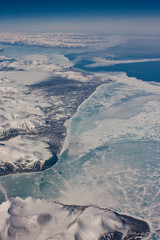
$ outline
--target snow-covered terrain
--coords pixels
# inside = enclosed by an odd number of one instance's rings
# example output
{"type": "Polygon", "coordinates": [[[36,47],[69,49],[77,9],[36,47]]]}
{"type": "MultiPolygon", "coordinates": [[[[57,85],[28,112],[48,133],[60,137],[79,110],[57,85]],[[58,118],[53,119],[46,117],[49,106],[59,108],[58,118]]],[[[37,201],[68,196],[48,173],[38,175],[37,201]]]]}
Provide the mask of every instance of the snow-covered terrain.
{"type": "Polygon", "coordinates": [[[22,56],[16,59],[10,59],[1,55],[0,67],[7,71],[0,71],[0,92],[1,96],[0,121],[0,151],[1,155],[0,160],[0,175],[4,175],[9,173],[37,171],[45,169],[52,166],[57,161],[57,157],[53,154],[60,152],[66,133],[66,128],[64,123],[72,116],[81,102],[89,96],[94,91],[101,81],[98,76],[91,74],[85,74],[71,70],[72,63],[64,56],[59,54],[49,55],[31,54],[33,55],[22,56]]]}
{"type": "Polygon", "coordinates": [[[127,216],[118,214],[108,209],[105,209],[90,205],[83,206],[71,205],[65,205],[57,202],[40,200],[36,200],[29,198],[23,200],[17,197],[6,202],[0,205],[0,235],[1,239],[8,240],[12,239],[21,240],[31,240],[35,239],[39,240],[50,239],[66,239],[64,240],[81,239],[100,240],[119,239],[128,240],[141,239],[148,236],[150,230],[148,224],[144,221],[127,216]]]}
{"type": "Polygon", "coordinates": [[[31,55],[24,56],[21,58],[11,61],[12,59],[5,58],[5,56],[1,56],[0,68],[6,68],[23,71],[33,71],[49,72],[61,70],[62,66],[64,68],[68,68],[72,66],[72,64],[65,56],[58,54],[56,54],[51,56],[39,55],[41,54],[33,55],[35,54],[31,55]]]}
{"type": "Polygon", "coordinates": [[[37,34],[19,33],[0,33],[0,43],[22,45],[36,46],[62,48],[95,48],[105,46],[110,47],[116,45],[125,41],[125,39],[121,36],[107,36],[107,39],[104,35],[98,36],[89,34],[77,33],[41,33],[37,34]]]}

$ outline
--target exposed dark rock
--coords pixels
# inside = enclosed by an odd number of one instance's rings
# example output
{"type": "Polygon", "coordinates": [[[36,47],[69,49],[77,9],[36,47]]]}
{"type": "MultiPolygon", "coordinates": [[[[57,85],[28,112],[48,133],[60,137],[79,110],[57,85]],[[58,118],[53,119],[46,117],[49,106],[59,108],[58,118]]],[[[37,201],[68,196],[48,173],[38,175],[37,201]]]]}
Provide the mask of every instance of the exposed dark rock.
{"type": "MultiPolygon", "coordinates": [[[[38,89],[41,91],[43,95],[47,97],[50,103],[50,97],[56,96],[62,104],[57,106],[52,100],[52,107],[40,108],[44,113],[46,117],[46,125],[41,127],[37,129],[39,136],[44,137],[44,136],[48,138],[50,143],[53,147],[56,154],[59,154],[62,148],[65,139],[66,133],[66,128],[64,125],[65,121],[72,117],[76,111],[79,105],[91,95],[96,89],[100,84],[105,83],[98,78],[88,82],[83,82],[54,76],[47,81],[32,85],[28,86],[32,92],[38,89]],[[65,116],[59,119],[55,118],[57,114],[61,114],[65,116]],[[63,107],[63,111],[59,110],[63,107]]],[[[109,80],[104,82],[106,83],[110,81],[109,80]]]]}
{"type": "Polygon", "coordinates": [[[49,214],[42,214],[37,217],[37,222],[41,225],[45,225],[52,220],[52,216],[49,214]]]}
{"type": "Polygon", "coordinates": [[[2,176],[10,174],[26,172],[32,172],[43,171],[47,169],[52,167],[58,160],[58,159],[57,155],[53,153],[53,156],[49,159],[45,161],[44,162],[43,164],[39,161],[34,162],[33,165],[30,165],[28,166],[24,164],[19,163],[18,161],[15,163],[14,164],[9,162],[4,162],[0,164],[0,176],[2,176]]]}
{"type": "Polygon", "coordinates": [[[7,162],[0,162],[0,176],[16,173],[29,172],[43,171],[51,167],[58,161],[57,154],[59,154],[62,148],[66,135],[66,128],[64,124],[67,120],[71,118],[76,111],[79,105],[86,99],[95,91],[98,86],[102,84],[102,81],[98,78],[88,82],[84,82],[54,76],[47,81],[44,81],[40,83],[28,86],[28,91],[36,95],[37,91],[47,98],[47,100],[50,106],[44,107],[37,105],[41,110],[44,114],[46,123],[42,126],[37,127],[33,130],[23,129],[9,129],[3,132],[3,133],[0,137],[1,144],[3,144],[3,141],[7,141],[14,137],[21,136],[28,139],[37,140],[41,141],[41,139],[47,141],[50,150],[52,154],[52,157],[42,162],[38,161],[32,163],[28,163],[26,158],[22,161],[18,160],[12,164],[13,163],[7,162]],[[56,98],[55,102],[53,101],[54,97],[56,98]],[[57,104],[56,100],[57,101],[61,104],[57,104]]]}
{"type": "MultiPolygon", "coordinates": [[[[104,212],[112,213],[116,215],[118,219],[122,222],[127,231],[124,235],[124,232],[119,229],[115,230],[115,231],[104,234],[99,237],[98,240],[141,240],[145,238],[149,235],[150,231],[150,229],[148,223],[143,220],[138,219],[130,216],[117,213],[109,209],[101,208],[91,205],[86,206],[68,205],[64,205],[60,203],[57,203],[62,205],[64,209],[68,210],[70,213],[71,214],[77,214],[78,212],[83,214],[83,213],[87,208],[92,207],[104,210],[104,212]]],[[[80,239],[78,235],[76,237],[77,240],[80,239]]]]}
{"type": "Polygon", "coordinates": [[[48,160],[46,160],[42,166],[41,171],[42,169],[42,171],[47,169],[53,166],[54,164],[55,166],[55,164],[58,160],[58,158],[56,154],[54,154],[53,157],[52,157],[48,160]]]}
{"type": "Polygon", "coordinates": [[[101,236],[100,237],[98,240],[120,240],[124,239],[123,236],[123,234],[117,231],[114,231],[116,232],[106,234],[101,236]]]}
{"type": "Polygon", "coordinates": [[[124,239],[125,240],[136,240],[134,239],[138,240],[142,239],[148,236],[150,232],[150,230],[149,226],[145,221],[138,219],[125,215],[120,215],[121,217],[125,222],[129,228],[127,234],[124,239]]]}
{"type": "Polygon", "coordinates": [[[150,233],[150,229],[147,223],[143,220],[138,219],[127,215],[120,214],[110,209],[105,208],[101,208],[97,206],[93,205],[81,205],[83,206],[75,205],[66,205],[59,202],[35,200],[23,200],[19,198],[14,198],[9,200],[11,204],[8,209],[8,219],[4,223],[4,227],[1,233],[3,234],[5,229],[8,234],[9,239],[17,239],[17,236],[22,236],[21,239],[28,234],[28,230],[30,230],[31,219],[33,219],[34,226],[30,233],[32,237],[29,238],[33,240],[33,236],[36,236],[36,240],[40,233],[42,233],[40,229],[44,229],[44,232],[48,232],[49,234],[47,239],[69,239],[68,236],[70,236],[70,239],[81,240],[93,239],[94,234],[96,234],[94,240],[142,240],[146,238],[150,233]],[[53,226],[53,229],[50,228],[53,226]]]}
{"type": "Polygon", "coordinates": [[[134,239],[139,240],[146,238],[149,235],[150,231],[149,225],[144,221],[139,219],[134,218],[130,216],[118,214],[118,215],[127,227],[127,232],[124,236],[121,232],[117,231],[105,234],[98,239],[99,240],[136,240],[134,239]]]}

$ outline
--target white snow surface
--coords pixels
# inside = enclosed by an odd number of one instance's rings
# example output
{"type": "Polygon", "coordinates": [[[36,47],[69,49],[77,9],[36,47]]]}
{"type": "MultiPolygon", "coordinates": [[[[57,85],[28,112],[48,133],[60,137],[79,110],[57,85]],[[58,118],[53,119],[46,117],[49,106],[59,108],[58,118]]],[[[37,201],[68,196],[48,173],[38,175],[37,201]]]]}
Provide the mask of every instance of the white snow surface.
{"type": "Polygon", "coordinates": [[[74,212],[70,212],[66,209],[60,204],[50,201],[28,198],[24,200],[17,197],[6,202],[3,202],[0,206],[0,235],[1,239],[6,240],[14,239],[19,240],[31,240],[35,239],[39,240],[50,239],[63,239],[67,240],[78,239],[86,240],[87,239],[94,240],[98,238],[105,233],[110,233],[119,230],[125,234],[126,228],[122,221],[114,212],[110,211],[105,211],[96,207],[91,206],[85,209],[83,212],[76,210],[74,212]]]}
{"type": "Polygon", "coordinates": [[[2,43],[24,45],[34,46],[51,47],[58,48],[56,47],[65,48],[85,48],[89,47],[90,49],[95,48],[111,47],[117,45],[126,41],[127,37],[117,36],[96,36],[91,34],[79,33],[39,33],[35,34],[23,33],[0,33],[0,42],[2,43]]]}
{"type": "MultiPolygon", "coordinates": [[[[7,141],[3,141],[3,145],[0,145],[1,163],[9,162],[13,164],[14,164],[20,163],[24,168],[29,169],[38,161],[42,162],[40,163],[42,164],[47,160],[53,156],[49,150],[49,148],[48,144],[42,141],[29,139],[25,137],[21,136],[17,136],[17,137],[12,138],[7,141]]],[[[16,169],[16,165],[15,164],[15,166],[16,169]]]]}
{"type": "MultiPolygon", "coordinates": [[[[14,80],[19,74],[16,72],[13,73],[13,78],[12,76],[12,72],[5,73],[1,72],[1,76],[0,83],[0,93],[1,97],[0,101],[1,105],[0,112],[0,139],[6,139],[1,141],[0,150],[0,163],[2,164],[5,162],[10,162],[14,164],[18,161],[22,161],[25,166],[34,165],[34,162],[39,160],[43,162],[52,156],[45,141],[45,139],[41,140],[42,139],[36,140],[31,138],[27,138],[26,134],[34,134],[37,132],[37,128],[45,124],[45,117],[43,111],[40,109],[43,107],[49,107],[50,105],[44,97],[40,94],[38,92],[30,93],[28,88],[24,84],[14,80]],[[17,131],[25,134],[25,136],[16,136],[9,139],[6,137],[13,133],[10,131],[17,131]],[[13,80],[5,78],[6,75],[10,76],[13,80]]],[[[34,76],[33,79],[34,82],[34,76]]]]}
{"type": "Polygon", "coordinates": [[[5,57],[5,61],[0,62],[0,67],[3,67],[12,68],[16,70],[22,70],[29,71],[31,70],[45,72],[50,72],[54,71],[61,70],[62,66],[64,68],[68,68],[72,66],[72,64],[65,56],[60,54],[47,55],[35,54],[31,54],[33,55],[29,55],[17,58],[16,61],[10,62],[11,61],[7,61],[7,57],[3,56],[0,57],[4,60],[5,57]]]}
{"type": "Polygon", "coordinates": [[[42,108],[51,107],[54,103],[56,106],[60,105],[59,111],[55,117],[58,121],[66,116],[64,114],[63,103],[55,96],[51,96],[50,100],[42,94],[43,93],[39,90],[30,91],[29,86],[49,79],[53,76],[64,77],[70,79],[82,81],[88,81],[94,78],[93,74],[85,75],[82,73],[70,70],[72,64],[64,55],[58,54],[43,55],[39,54],[34,54],[30,55],[18,57],[13,61],[9,61],[10,59],[4,56],[1,56],[0,66],[16,69],[12,71],[0,71],[0,95],[1,97],[0,102],[1,106],[0,111],[0,138],[2,139],[0,147],[0,159],[2,166],[6,161],[16,165],[19,161],[28,167],[32,165],[38,160],[42,163],[51,157],[51,153],[46,142],[47,140],[44,136],[43,140],[39,138],[34,140],[33,138],[27,137],[27,133],[32,135],[37,133],[37,129],[42,126],[44,127],[46,123],[46,117],[42,108]],[[16,132],[25,133],[25,136],[16,136],[16,132]],[[11,136],[14,134],[15,132],[15,136],[11,136]]]}

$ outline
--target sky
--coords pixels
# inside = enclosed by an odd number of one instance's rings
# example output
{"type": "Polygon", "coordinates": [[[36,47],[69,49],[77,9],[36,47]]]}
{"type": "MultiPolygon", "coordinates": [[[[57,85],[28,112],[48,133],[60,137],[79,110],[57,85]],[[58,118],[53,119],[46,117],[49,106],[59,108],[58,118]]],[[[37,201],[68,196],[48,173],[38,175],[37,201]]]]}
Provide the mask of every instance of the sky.
{"type": "Polygon", "coordinates": [[[71,31],[71,30],[84,31],[90,30],[91,31],[101,31],[105,30],[106,32],[110,33],[113,26],[113,32],[116,31],[126,32],[130,33],[129,28],[133,29],[133,32],[135,32],[136,25],[138,33],[141,30],[144,34],[150,31],[154,34],[160,34],[160,1],[156,0],[136,0],[132,1],[126,0],[95,0],[97,1],[91,0],[42,0],[6,0],[0,2],[0,32],[15,31],[35,31],[36,28],[39,31],[50,31],[59,29],[60,31],[65,29],[71,31]],[[104,23],[108,26],[104,28],[104,23]]]}

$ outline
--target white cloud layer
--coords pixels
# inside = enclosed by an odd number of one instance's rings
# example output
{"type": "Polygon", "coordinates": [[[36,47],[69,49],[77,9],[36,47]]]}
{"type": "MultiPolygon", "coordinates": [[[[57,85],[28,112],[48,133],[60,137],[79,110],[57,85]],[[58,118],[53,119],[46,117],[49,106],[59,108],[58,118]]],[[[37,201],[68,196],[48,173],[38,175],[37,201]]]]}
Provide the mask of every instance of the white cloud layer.
{"type": "Polygon", "coordinates": [[[144,59],[126,60],[113,60],[102,58],[95,58],[91,59],[96,62],[95,63],[86,65],[86,67],[92,68],[96,67],[111,66],[119,64],[137,63],[146,62],[160,61],[160,58],[156,58],[144,59]]]}

